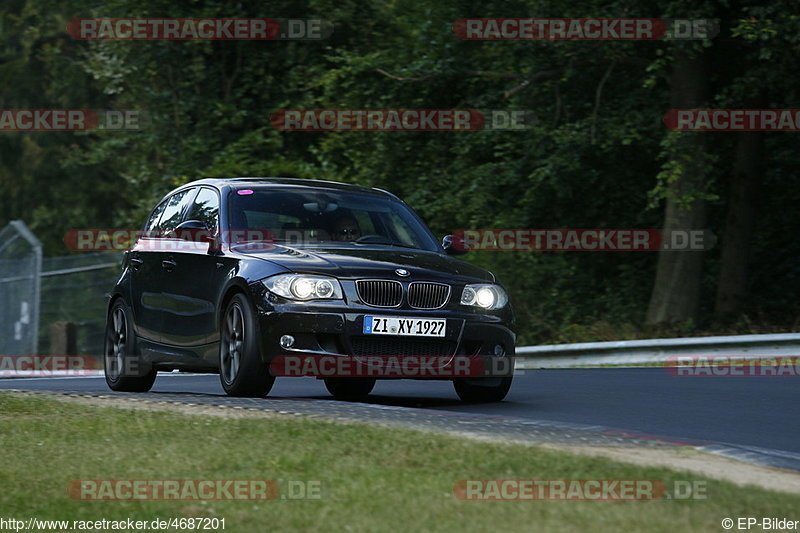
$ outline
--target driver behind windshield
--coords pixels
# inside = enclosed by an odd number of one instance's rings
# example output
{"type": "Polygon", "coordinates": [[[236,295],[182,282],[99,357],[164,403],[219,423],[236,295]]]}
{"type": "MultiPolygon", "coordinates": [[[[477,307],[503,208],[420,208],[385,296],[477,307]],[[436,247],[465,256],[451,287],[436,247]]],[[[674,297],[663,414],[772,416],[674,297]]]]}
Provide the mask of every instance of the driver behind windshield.
{"type": "Polygon", "coordinates": [[[361,231],[357,221],[350,215],[341,217],[337,220],[334,226],[333,239],[339,241],[354,241],[361,237],[361,231]]]}

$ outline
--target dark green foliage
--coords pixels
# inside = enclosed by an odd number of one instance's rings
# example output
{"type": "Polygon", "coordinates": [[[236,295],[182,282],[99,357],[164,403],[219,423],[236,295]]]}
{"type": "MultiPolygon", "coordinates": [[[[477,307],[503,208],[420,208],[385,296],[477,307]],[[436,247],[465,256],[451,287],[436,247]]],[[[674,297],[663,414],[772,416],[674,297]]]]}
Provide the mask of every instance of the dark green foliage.
{"type": "MultiPolygon", "coordinates": [[[[792,65],[796,62],[800,21],[788,1],[715,3],[582,1],[446,2],[323,0],[237,3],[209,0],[187,3],[145,0],[133,4],[123,0],[13,0],[0,7],[0,101],[3,107],[73,107],[135,109],[147,112],[153,123],[141,132],[0,134],[0,224],[22,217],[45,243],[48,256],[67,253],[60,240],[68,228],[139,227],[149,207],[173,186],[201,176],[284,175],[336,180],[388,188],[412,205],[440,236],[459,228],[659,228],[662,222],[665,186],[679,169],[665,157],[674,140],[661,121],[670,104],[666,79],[676,48],[712,47],[716,59],[708,73],[714,86],[713,107],[752,107],[752,95],[763,95],[764,107],[796,107],[798,85],[792,65]],[[722,20],[720,37],[708,42],[470,42],[457,39],[450,28],[456,19],[469,16],[606,17],[624,16],[713,17],[722,20]],[[68,19],[92,16],[125,16],[321,17],[335,22],[335,33],[326,41],[285,42],[75,41],[64,31],[68,19]],[[521,132],[318,133],[280,132],[270,125],[270,112],[283,108],[432,108],[525,109],[537,115],[535,127],[521,132]]],[[[798,229],[797,133],[765,134],[765,174],[754,237],[749,299],[744,314],[721,323],[712,315],[720,248],[707,254],[701,321],[660,332],[640,329],[652,288],[656,263],[655,253],[478,252],[465,257],[495,272],[511,291],[524,343],[704,331],[743,332],[792,327],[798,316],[794,295],[800,292],[798,229]]],[[[734,146],[733,134],[712,133],[707,153],[691,156],[707,165],[708,183],[693,195],[707,198],[712,231],[722,232],[734,146]]]]}

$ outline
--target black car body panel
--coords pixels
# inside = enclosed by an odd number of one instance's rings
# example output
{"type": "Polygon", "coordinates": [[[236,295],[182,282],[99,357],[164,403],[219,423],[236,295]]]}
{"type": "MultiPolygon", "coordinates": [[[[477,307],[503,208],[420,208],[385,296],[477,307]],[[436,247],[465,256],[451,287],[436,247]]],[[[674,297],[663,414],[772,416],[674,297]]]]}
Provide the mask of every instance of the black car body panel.
{"type": "MultiPolygon", "coordinates": [[[[465,284],[496,283],[491,272],[447,255],[418,216],[393,195],[379,190],[330,182],[281,178],[204,179],[173,190],[161,202],[170,202],[183,191],[189,191],[181,198],[198,198],[201,190],[213,201],[212,191],[219,198],[214,242],[189,242],[144,228],[144,235],[124,257],[122,272],[110,299],[123,298],[131,307],[139,356],[158,370],[175,369],[215,373],[219,368],[220,323],[227,302],[234,293],[242,292],[257,312],[262,357],[266,362],[278,355],[298,352],[347,355],[377,352],[401,355],[430,351],[430,355],[489,355],[500,345],[507,356],[514,353],[513,313],[510,304],[491,312],[459,303],[465,284]],[[253,190],[300,190],[323,195],[328,191],[343,194],[373,195],[376,200],[401,203],[425,230],[425,250],[384,245],[329,242],[299,246],[278,241],[254,247],[231,239],[235,205],[228,198],[243,187],[253,190]],[[261,281],[284,272],[328,276],[338,279],[344,295],[341,300],[293,301],[270,292],[261,281]],[[447,318],[445,337],[432,339],[368,337],[362,333],[365,315],[447,318]],[[371,306],[359,295],[357,280],[398,280],[404,295],[400,304],[390,308],[371,306]],[[447,303],[436,309],[418,309],[408,304],[409,284],[422,281],[449,285],[447,303]],[[297,340],[290,350],[279,345],[280,336],[290,334],[297,340]],[[398,269],[407,271],[400,277],[398,269]]],[[[189,203],[163,208],[171,213],[170,224],[186,221],[197,204],[189,203]]],[[[147,224],[159,215],[160,204],[147,224]]]]}

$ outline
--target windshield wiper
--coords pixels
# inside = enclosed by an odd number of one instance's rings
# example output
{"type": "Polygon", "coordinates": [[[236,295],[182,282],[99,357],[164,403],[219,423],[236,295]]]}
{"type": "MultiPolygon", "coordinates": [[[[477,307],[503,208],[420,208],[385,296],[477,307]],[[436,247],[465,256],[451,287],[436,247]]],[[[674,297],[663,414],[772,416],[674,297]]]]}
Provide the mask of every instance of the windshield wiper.
{"type": "Polygon", "coordinates": [[[361,242],[353,241],[352,242],[357,245],[382,245],[400,247],[404,248],[411,249],[421,250],[422,248],[415,246],[392,240],[387,239],[380,241],[365,241],[361,242]]]}
{"type": "Polygon", "coordinates": [[[411,249],[415,249],[420,250],[421,248],[403,243],[393,241],[393,242],[388,243],[389,245],[399,247],[411,249]]]}

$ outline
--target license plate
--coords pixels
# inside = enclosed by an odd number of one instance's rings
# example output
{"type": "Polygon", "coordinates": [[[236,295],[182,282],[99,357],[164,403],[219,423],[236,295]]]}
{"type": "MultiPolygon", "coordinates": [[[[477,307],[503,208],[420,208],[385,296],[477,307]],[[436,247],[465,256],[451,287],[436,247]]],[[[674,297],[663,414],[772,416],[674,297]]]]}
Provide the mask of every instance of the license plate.
{"type": "Polygon", "coordinates": [[[445,337],[446,319],[411,318],[399,317],[375,316],[364,316],[363,334],[390,335],[417,336],[424,337],[445,337]]]}

